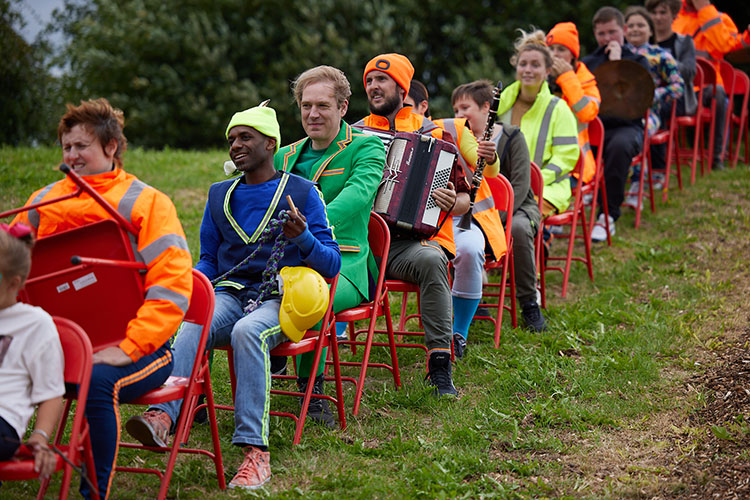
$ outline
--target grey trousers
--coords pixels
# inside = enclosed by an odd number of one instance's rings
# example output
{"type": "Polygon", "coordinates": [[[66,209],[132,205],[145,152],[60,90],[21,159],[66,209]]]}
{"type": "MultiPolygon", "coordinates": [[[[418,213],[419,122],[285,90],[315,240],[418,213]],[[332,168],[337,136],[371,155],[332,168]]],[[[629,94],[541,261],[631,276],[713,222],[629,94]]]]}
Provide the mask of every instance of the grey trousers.
{"type": "Polygon", "coordinates": [[[513,247],[516,290],[516,297],[520,306],[530,302],[536,302],[536,294],[537,272],[535,258],[534,240],[539,226],[532,224],[528,217],[521,209],[513,213],[512,226],[513,247]]]}
{"type": "Polygon", "coordinates": [[[425,344],[428,350],[439,349],[450,349],[452,334],[452,301],[447,272],[448,257],[437,242],[424,240],[392,240],[386,270],[388,278],[399,279],[419,286],[422,321],[425,332],[425,344]]]}

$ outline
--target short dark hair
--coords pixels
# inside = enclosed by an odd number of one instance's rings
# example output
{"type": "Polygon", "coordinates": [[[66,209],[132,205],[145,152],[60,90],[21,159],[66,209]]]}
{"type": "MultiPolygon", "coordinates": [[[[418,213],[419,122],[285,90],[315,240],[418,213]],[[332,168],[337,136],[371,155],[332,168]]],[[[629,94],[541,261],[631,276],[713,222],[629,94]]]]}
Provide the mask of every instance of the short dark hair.
{"type": "Polygon", "coordinates": [[[649,12],[653,13],[657,7],[661,5],[665,5],[673,16],[676,16],[679,12],[681,10],[682,4],[681,0],[646,0],[645,5],[646,8],[649,12]]]}
{"type": "Polygon", "coordinates": [[[486,79],[478,80],[458,86],[453,91],[451,99],[451,104],[454,105],[456,101],[463,97],[468,97],[475,101],[480,108],[485,103],[491,102],[493,98],[493,83],[486,79]]]}
{"type": "Polygon", "coordinates": [[[651,32],[651,36],[649,38],[649,42],[653,43],[655,39],[655,25],[651,16],[648,11],[644,7],[640,6],[630,6],[625,10],[624,18],[626,22],[631,16],[638,15],[644,18],[649,26],[651,32]]]}
{"type": "Polygon", "coordinates": [[[593,18],[593,25],[607,23],[613,20],[617,22],[620,27],[624,27],[624,17],[621,11],[614,7],[610,6],[606,6],[600,8],[595,14],[593,18]]]}

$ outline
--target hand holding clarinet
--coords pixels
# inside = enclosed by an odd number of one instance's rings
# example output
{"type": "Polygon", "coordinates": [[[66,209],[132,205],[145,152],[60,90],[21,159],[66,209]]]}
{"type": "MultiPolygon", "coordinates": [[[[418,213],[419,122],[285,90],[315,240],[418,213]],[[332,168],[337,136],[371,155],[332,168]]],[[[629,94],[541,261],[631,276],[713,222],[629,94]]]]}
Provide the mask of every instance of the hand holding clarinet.
{"type": "Polygon", "coordinates": [[[493,92],[493,98],[488,115],[487,123],[485,129],[482,139],[478,142],[477,154],[478,158],[472,181],[470,196],[470,206],[469,211],[462,216],[458,227],[465,230],[470,230],[474,203],[478,189],[483,179],[483,172],[487,162],[487,158],[493,159],[497,157],[494,142],[491,141],[498,110],[500,97],[502,90],[502,82],[499,82],[493,92]]]}

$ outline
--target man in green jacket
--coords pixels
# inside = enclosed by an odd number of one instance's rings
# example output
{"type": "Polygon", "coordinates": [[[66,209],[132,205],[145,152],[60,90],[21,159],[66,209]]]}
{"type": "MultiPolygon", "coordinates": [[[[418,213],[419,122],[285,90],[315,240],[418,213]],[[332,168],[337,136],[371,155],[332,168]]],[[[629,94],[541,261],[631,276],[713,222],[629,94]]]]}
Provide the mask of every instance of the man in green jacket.
{"type": "MultiPolygon", "coordinates": [[[[378,186],[382,178],[385,161],[385,151],[381,139],[356,132],[343,120],[351,93],[349,81],[341,70],[328,66],[318,66],[301,73],[292,84],[294,96],[300,109],[302,125],[307,135],[304,139],[280,149],[274,159],[276,169],[296,174],[318,183],[326,203],[329,222],[333,228],[342,253],[342,264],[333,307],[335,312],[354,307],[369,299],[370,280],[368,270],[376,277],[377,269],[368,244],[368,231],[369,215],[378,186]]],[[[314,398],[310,403],[309,416],[331,427],[335,424],[326,400],[314,398]]],[[[308,381],[314,355],[310,353],[300,356],[298,385],[303,391],[308,381]]],[[[319,370],[314,380],[314,393],[322,395],[324,363],[320,363],[319,370]]]]}

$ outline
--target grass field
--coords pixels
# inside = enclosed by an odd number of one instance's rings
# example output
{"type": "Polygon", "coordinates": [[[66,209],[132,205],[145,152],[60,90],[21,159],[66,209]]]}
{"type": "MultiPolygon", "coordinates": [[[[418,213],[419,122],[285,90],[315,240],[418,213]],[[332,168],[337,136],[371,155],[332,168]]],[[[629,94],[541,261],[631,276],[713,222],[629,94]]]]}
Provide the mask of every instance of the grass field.
{"type": "MultiPolygon", "coordinates": [[[[691,457],[690,443],[697,445],[708,431],[689,419],[712,398],[702,386],[686,388],[686,380],[706,370],[710,353],[729,345],[747,325],[747,314],[739,307],[747,304],[747,235],[750,228],[750,169],[742,164],[738,169],[716,172],[682,191],[672,190],[668,204],[658,203],[658,214],[645,213],[641,229],[635,231],[630,210],[618,221],[613,246],[594,246],[595,283],[590,283],[582,266],[574,267],[568,299],[559,299],[560,275],[552,274],[548,280],[548,331],[539,335],[511,327],[506,318],[499,350],[493,349],[489,322],[473,323],[466,358],[454,367],[454,380],[460,392],[459,400],[435,399],[424,382],[424,353],[412,349],[398,352],[404,387],[397,392],[386,372],[371,370],[360,416],[347,415],[348,429],[332,431],[313,425],[306,426],[301,445],[292,448],[293,424],[287,419],[271,419],[271,465],[274,476],[266,488],[255,493],[219,492],[212,464],[207,459],[180,458],[169,492],[173,498],[253,497],[286,498],[663,498],[688,493],[692,480],[674,474],[678,464],[691,457]]],[[[223,179],[224,152],[197,153],[174,151],[146,152],[136,149],[125,155],[125,168],[174,199],[195,259],[198,255],[198,230],[209,184],[223,179]]],[[[32,191],[61,177],[54,167],[59,160],[59,150],[2,148],[0,152],[1,210],[22,204],[32,191]]],[[[155,477],[117,474],[111,497],[117,499],[153,499],[159,487],[155,477]]],[[[222,411],[218,417],[228,480],[241,461],[241,452],[231,446],[232,415],[222,411]]],[[[219,353],[214,364],[213,382],[219,401],[230,402],[225,356],[219,353]]],[[[36,483],[5,483],[0,491],[0,498],[27,498],[36,493],[36,483]]],[[[162,456],[121,451],[119,464],[161,462],[162,456]]],[[[211,442],[206,428],[197,426],[191,438],[207,446],[211,442]]],[[[727,426],[728,439],[744,439],[748,427],[727,426]]],[[[275,398],[271,406],[296,409],[296,402],[275,398]]],[[[347,408],[351,409],[353,390],[345,385],[347,408]]],[[[124,418],[142,409],[123,408],[124,418]]]]}

